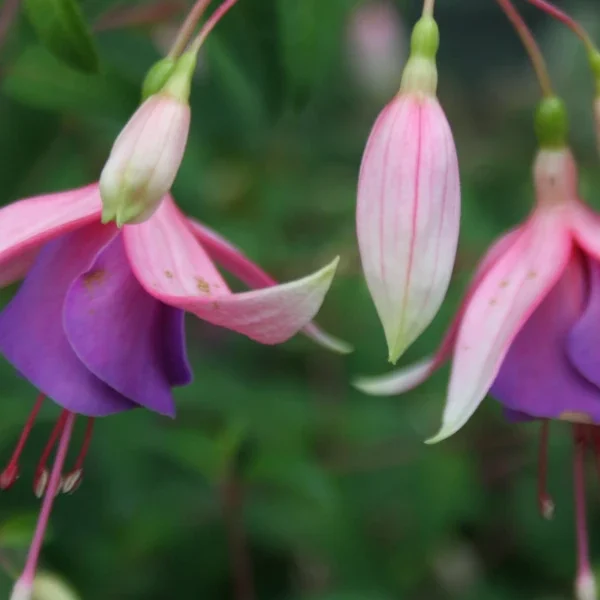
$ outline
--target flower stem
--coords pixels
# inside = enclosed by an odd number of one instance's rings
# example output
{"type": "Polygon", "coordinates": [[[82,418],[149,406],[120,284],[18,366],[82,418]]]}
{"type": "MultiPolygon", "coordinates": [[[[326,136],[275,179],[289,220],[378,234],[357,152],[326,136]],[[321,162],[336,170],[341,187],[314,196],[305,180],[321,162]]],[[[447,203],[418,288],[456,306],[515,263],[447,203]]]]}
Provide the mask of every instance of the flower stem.
{"type": "Polygon", "coordinates": [[[561,9],[555,6],[546,0],[526,0],[531,4],[542,10],[552,17],[561,22],[571,29],[581,40],[589,51],[595,50],[595,46],[586,30],[574,19],[561,9]]]}
{"type": "Polygon", "coordinates": [[[423,4],[423,8],[422,15],[424,16],[428,16],[432,17],[434,12],[434,8],[435,0],[424,0],[423,4]]]}
{"type": "Polygon", "coordinates": [[[538,45],[532,33],[523,19],[510,0],[496,0],[512,24],[520,38],[528,54],[540,86],[542,93],[545,97],[549,97],[553,96],[552,86],[545,61],[538,45]]]}
{"type": "Polygon", "coordinates": [[[221,501],[224,521],[227,532],[228,544],[232,576],[234,580],[234,600],[255,600],[255,595],[251,561],[248,551],[243,521],[243,498],[241,485],[234,474],[228,474],[221,485],[221,501]]]}
{"type": "Polygon", "coordinates": [[[196,27],[198,22],[204,13],[211,1],[212,0],[197,0],[184,22],[179,31],[177,37],[168,54],[168,57],[175,59],[179,57],[182,54],[196,27]]]}
{"type": "Polygon", "coordinates": [[[36,527],[33,540],[31,544],[24,569],[20,577],[15,586],[18,590],[32,586],[34,580],[40,553],[45,533],[54,501],[60,486],[62,470],[65,460],[74,423],[76,416],[74,413],[68,412],[61,435],[54,463],[36,527]]]}
{"type": "Polygon", "coordinates": [[[215,11],[207,21],[191,44],[190,51],[197,53],[207,37],[224,15],[236,4],[238,0],[225,0],[215,11]]]}

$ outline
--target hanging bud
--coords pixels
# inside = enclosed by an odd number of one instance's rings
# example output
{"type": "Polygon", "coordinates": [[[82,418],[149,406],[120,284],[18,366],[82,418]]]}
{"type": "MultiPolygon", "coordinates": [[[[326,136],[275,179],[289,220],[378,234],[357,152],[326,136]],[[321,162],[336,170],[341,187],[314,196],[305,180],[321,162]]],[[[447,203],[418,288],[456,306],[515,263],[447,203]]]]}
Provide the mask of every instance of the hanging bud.
{"type": "Polygon", "coordinates": [[[186,53],[179,58],[171,74],[159,91],[146,99],[129,121],[117,138],[102,172],[99,183],[103,206],[102,219],[104,223],[115,220],[118,226],[145,221],[155,212],[164,196],[170,189],[181,164],[188,136],[190,120],[190,110],[188,102],[192,75],[196,61],[196,53],[186,53]]]}
{"type": "Polygon", "coordinates": [[[391,362],[395,362],[431,322],[443,301],[451,277],[458,239],[460,214],[460,188],[457,156],[451,129],[436,96],[437,74],[435,59],[439,41],[438,27],[432,17],[424,16],[415,25],[411,39],[411,53],[403,74],[400,91],[380,114],[372,130],[363,156],[359,178],[357,208],[357,233],[363,268],[369,289],[385,331],[391,362]]]}

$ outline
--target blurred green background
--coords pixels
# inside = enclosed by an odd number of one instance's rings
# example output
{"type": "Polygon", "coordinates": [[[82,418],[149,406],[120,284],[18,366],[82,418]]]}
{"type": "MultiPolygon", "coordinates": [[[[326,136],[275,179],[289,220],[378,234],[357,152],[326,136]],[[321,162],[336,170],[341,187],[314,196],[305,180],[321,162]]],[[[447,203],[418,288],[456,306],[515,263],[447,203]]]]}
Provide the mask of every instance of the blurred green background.
{"type": "MultiPolygon", "coordinates": [[[[192,93],[193,122],[189,145],[173,191],[182,208],[221,232],[280,280],[300,276],[341,255],[340,269],[317,322],[357,347],[351,356],[332,355],[301,336],[280,347],[268,347],[189,318],[188,343],[196,383],[177,392],[179,415],[174,422],[140,410],[98,421],[81,488],[72,497],[58,497],[41,567],[66,580],[83,600],[200,598],[214,600],[388,600],[392,599],[557,600],[570,598],[575,569],[570,432],[566,424],[552,426],[549,485],[557,504],[556,519],[545,523],[536,511],[536,424],[505,424],[497,405],[489,399],[459,435],[433,448],[422,443],[439,426],[448,369],[406,397],[374,398],[361,395],[348,383],[353,376],[388,371],[383,333],[362,279],[354,231],[355,188],[361,153],[374,118],[396,90],[407,49],[408,31],[420,12],[419,3],[347,0],[240,0],[205,44],[192,93]]],[[[43,192],[79,186],[97,178],[114,138],[136,106],[144,73],[164,52],[189,4],[183,0],[82,0],[81,6],[94,31],[101,61],[100,75],[87,75],[65,66],[41,48],[26,18],[19,14],[5,36],[0,51],[0,204],[43,192]]],[[[441,338],[478,258],[496,235],[518,222],[531,207],[530,170],[535,144],[530,118],[539,92],[519,42],[493,0],[438,0],[437,16],[441,31],[439,95],[454,129],[462,170],[463,206],[461,241],[454,281],[440,316],[403,358],[404,365],[431,352],[441,338]]],[[[520,6],[544,48],[557,89],[569,103],[574,148],[582,169],[582,192],[592,204],[600,188],[600,180],[591,113],[592,88],[583,51],[569,32],[521,2],[520,6]]],[[[33,470],[59,409],[47,402],[22,462],[23,476],[14,488],[0,495],[0,598],[9,596],[11,572],[21,569],[39,504],[30,490],[33,470]]],[[[35,397],[35,390],[1,362],[0,457],[7,461],[35,397]]],[[[600,568],[600,513],[597,481],[590,476],[589,502],[592,557],[600,568]]],[[[562,2],[600,40],[599,0],[562,2]]],[[[37,600],[64,600],[55,593],[37,600]]],[[[3,291],[4,303],[14,289],[3,291]]]]}

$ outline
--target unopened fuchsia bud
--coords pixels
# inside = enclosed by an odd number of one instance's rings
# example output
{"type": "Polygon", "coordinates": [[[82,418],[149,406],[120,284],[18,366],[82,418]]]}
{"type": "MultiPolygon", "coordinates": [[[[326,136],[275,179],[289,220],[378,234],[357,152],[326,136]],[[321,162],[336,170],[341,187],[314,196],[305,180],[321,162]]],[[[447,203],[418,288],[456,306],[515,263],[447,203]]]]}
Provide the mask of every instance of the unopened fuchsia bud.
{"type": "Polygon", "coordinates": [[[146,99],[129,121],[116,140],[101,175],[99,183],[103,206],[102,219],[104,223],[115,220],[118,226],[145,221],[156,211],[165,195],[169,192],[179,169],[187,142],[190,122],[190,108],[188,102],[192,75],[196,62],[196,52],[187,52],[178,59],[170,75],[160,90],[146,99]]]}
{"type": "Polygon", "coordinates": [[[359,178],[357,208],[357,231],[360,253],[367,284],[384,329],[391,362],[395,362],[432,321],[444,299],[452,273],[458,240],[460,215],[460,187],[457,155],[450,126],[436,96],[437,74],[435,59],[439,42],[438,27],[432,16],[424,15],[416,24],[412,33],[410,56],[405,68],[399,92],[380,114],[371,132],[363,157],[359,178]]]}

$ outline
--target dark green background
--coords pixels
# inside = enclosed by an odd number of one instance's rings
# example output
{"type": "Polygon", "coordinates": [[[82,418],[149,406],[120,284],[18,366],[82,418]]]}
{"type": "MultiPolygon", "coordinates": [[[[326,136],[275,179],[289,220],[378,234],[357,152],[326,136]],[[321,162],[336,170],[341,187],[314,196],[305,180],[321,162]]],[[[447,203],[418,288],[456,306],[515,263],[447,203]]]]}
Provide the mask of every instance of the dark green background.
{"type": "MultiPolygon", "coordinates": [[[[241,0],[209,39],[192,95],[193,121],[187,153],[173,191],[182,207],[225,235],[281,280],[300,276],[341,255],[338,274],[317,321],[357,347],[347,358],[330,354],[300,337],[280,347],[262,347],[240,336],[188,318],[188,344],[195,371],[195,384],[177,392],[179,415],[174,423],[141,410],[98,421],[82,487],[73,497],[59,496],[41,565],[70,582],[84,600],[197,598],[215,600],[234,598],[228,529],[244,530],[254,576],[255,597],[260,600],[509,600],[557,600],[570,598],[575,565],[570,433],[566,423],[552,426],[550,486],[558,506],[554,522],[543,522],[536,510],[536,425],[511,426],[503,421],[498,406],[489,399],[459,435],[433,448],[421,443],[439,427],[447,369],[413,393],[399,398],[371,398],[351,389],[350,377],[387,371],[385,340],[362,278],[354,231],[355,187],[361,153],[372,122],[387,99],[369,94],[353,74],[346,35],[347,23],[358,0],[241,0]]],[[[455,280],[438,318],[402,359],[407,363],[430,352],[438,343],[477,259],[497,234],[518,222],[531,207],[530,169],[535,145],[530,119],[539,92],[517,38],[493,0],[437,0],[441,33],[439,94],[455,132],[462,172],[463,218],[455,280]]],[[[155,43],[160,27],[135,27],[95,33],[103,71],[96,77],[69,70],[40,48],[28,23],[20,16],[0,52],[0,204],[28,195],[82,185],[97,178],[115,136],[135,108],[144,73],[160,55],[155,43]]],[[[592,89],[584,54],[572,35],[527,6],[524,11],[546,53],[557,89],[568,100],[573,146],[582,168],[582,192],[593,203],[600,190],[600,177],[590,108],[592,89]]],[[[22,460],[23,476],[13,489],[0,495],[0,563],[20,569],[38,504],[31,491],[33,468],[59,409],[48,403],[22,460]]],[[[4,362],[0,363],[0,457],[7,460],[37,393],[4,362]]],[[[600,565],[600,518],[598,486],[590,464],[589,500],[592,553],[600,565]]],[[[599,0],[564,2],[600,40],[599,0]]],[[[113,0],[84,0],[81,5],[90,24],[117,3],[113,0]]],[[[396,3],[408,28],[418,15],[418,3],[396,3]]],[[[11,579],[0,571],[0,598],[8,595],[11,579]]]]}

